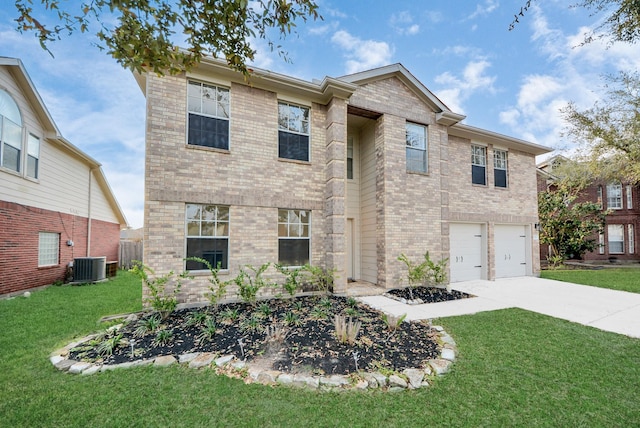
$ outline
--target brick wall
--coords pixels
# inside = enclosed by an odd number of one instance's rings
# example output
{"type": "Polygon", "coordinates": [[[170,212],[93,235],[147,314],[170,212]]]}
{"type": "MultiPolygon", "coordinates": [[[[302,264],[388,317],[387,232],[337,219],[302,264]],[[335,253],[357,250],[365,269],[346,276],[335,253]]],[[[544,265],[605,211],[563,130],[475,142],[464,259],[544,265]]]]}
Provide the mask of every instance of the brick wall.
{"type": "MultiPolygon", "coordinates": [[[[17,292],[64,280],[68,264],[76,257],[87,257],[87,218],[6,202],[0,200],[0,295],[17,292]],[[38,267],[39,232],[60,233],[59,264],[55,266],[38,267]],[[68,240],[75,242],[73,246],[65,245],[68,240]]],[[[118,260],[119,225],[102,221],[92,220],[90,256],[106,256],[108,261],[118,260]]]]}
{"type": "MultiPolygon", "coordinates": [[[[230,85],[230,146],[228,151],[186,146],[186,98],[187,80],[185,76],[169,76],[161,78],[149,74],[147,92],[147,121],[144,250],[144,263],[161,275],[171,271],[180,272],[184,271],[185,244],[185,203],[226,205],[230,207],[229,270],[221,275],[224,280],[237,276],[240,266],[248,264],[258,266],[266,262],[278,262],[278,241],[277,216],[279,208],[311,210],[311,264],[326,266],[327,227],[325,215],[325,188],[330,185],[335,165],[327,166],[327,107],[316,104],[311,105],[311,143],[310,163],[278,159],[277,93],[235,83],[230,85]]],[[[199,275],[186,283],[179,301],[204,301],[209,284],[207,275],[199,275]]],[[[339,200],[329,202],[328,208],[336,212],[341,207],[339,200]]],[[[266,277],[278,277],[272,268],[266,277]]],[[[345,151],[343,142],[336,150],[345,151]]],[[[335,221],[331,228],[341,227],[335,221]]],[[[336,247],[330,254],[340,250],[336,247]]]]}

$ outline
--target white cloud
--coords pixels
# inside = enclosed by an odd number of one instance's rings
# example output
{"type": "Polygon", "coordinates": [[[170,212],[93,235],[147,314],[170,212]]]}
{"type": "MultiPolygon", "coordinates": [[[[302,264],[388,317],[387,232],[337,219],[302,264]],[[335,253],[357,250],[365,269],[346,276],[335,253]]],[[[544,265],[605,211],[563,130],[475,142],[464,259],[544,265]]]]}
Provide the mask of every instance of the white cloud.
{"type": "Polygon", "coordinates": [[[348,33],[347,31],[339,30],[332,36],[331,41],[343,50],[347,59],[345,66],[347,74],[350,74],[386,65],[389,63],[393,55],[393,49],[385,42],[370,40],[363,40],[348,33]]]}
{"type": "Polygon", "coordinates": [[[471,97],[475,93],[479,91],[495,92],[494,84],[496,77],[487,75],[486,70],[491,67],[491,63],[484,59],[469,61],[459,77],[449,72],[443,73],[435,77],[435,82],[443,86],[442,89],[437,90],[437,96],[453,111],[457,113],[464,113],[463,103],[471,97]]]}
{"type": "Polygon", "coordinates": [[[398,34],[403,35],[413,35],[418,34],[420,30],[420,25],[413,23],[413,16],[410,12],[406,11],[396,13],[392,14],[389,22],[391,26],[398,34]]]}
{"type": "Polygon", "coordinates": [[[485,0],[484,4],[477,4],[475,11],[471,15],[467,17],[467,20],[471,20],[479,16],[485,16],[491,13],[499,6],[499,2],[494,0],[485,0]]]}
{"type": "Polygon", "coordinates": [[[578,28],[573,34],[567,34],[556,28],[552,27],[538,6],[532,7],[531,40],[548,59],[550,66],[545,74],[531,74],[523,77],[516,99],[515,105],[506,106],[499,116],[500,122],[510,127],[514,134],[533,142],[561,149],[573,147],[571,142],[561,137],[566,125],[559,111],[572,101],[581,109],[591,107],[603,94],[603,74],[640,69],[640,46],[636,45],[617,43],[608,47],[604,41],[597,41],[580,47],[585,34],[591,30],[586,27],[578,28]]]}

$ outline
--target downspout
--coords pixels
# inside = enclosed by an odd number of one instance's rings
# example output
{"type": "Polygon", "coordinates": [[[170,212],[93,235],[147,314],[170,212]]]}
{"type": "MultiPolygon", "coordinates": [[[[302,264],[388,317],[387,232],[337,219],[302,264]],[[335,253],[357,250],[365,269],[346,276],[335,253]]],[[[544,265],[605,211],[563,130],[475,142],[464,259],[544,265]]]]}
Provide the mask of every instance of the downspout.
{"type": "Polygon", "coordinates": [[[90,252],[91,240],[91,218],[92,212],[91,214],[92,200],[92,184],[93,168],[89,168],[89,177],[88,200],[88,204],[87,227],[87,238],[86,253],[86,257],[90,257],[91,251],[90,252]]]}

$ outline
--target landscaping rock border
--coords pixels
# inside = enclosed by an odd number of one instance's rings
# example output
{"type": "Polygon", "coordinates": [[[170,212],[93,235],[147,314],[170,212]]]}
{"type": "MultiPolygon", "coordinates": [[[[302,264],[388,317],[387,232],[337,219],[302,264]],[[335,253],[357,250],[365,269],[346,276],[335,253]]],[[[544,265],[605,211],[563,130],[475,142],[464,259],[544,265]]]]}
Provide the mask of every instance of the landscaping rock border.
{"type": "Polygon", "coordinates": [[[145,366],[165,367],[178,364],[195,369],[213,369],[219,374],[242,379],[247,383],[259,383],[272,386],[280,385],[318,390],[351,390],[360,391],[377,389],[392,392],[428,387],[435,377],[443,375],[448,372],[457,355],[457,347],[453,338],[440,326],[431,326],[438,332],[441,349],[440,357],[429,361],[425,368],[414,368],[406,369],[401,372],[386,373],[376,372],[362,372],[345,375],[320,375],[296,374],[261,368],[239,359],[234,355],[220,355],[206,352],[182,354],[177,358],[172,355],[164,355],[149,359],[110,365],[91,363],[69,359],[70,350],[96,337],[94,333],[53,352],[50,356],[50,361],[58,370],[74,374],[89,375],[104,371],[145,366]]]}

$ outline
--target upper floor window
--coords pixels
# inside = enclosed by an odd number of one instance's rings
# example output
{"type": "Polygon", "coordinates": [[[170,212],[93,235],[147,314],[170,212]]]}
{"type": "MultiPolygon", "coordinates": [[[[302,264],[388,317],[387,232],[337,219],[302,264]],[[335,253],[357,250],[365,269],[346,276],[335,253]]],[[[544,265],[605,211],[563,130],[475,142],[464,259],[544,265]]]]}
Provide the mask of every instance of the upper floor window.
{"type": "Polygon", "coordinates": [[[631,209],[633,208],[633,204],[632,187],[631,185],[627,185],[626,188],[626,193],[627,209],[631,209]]]}
{"type": "Polygon", "coordinates": [[[597,188],[597,202],[601,209],[603,208],[603,188],[600,184],[597,188]]]}
{"type": "Polygon", "coordinates": [[[309,263],[310,257],[310,211],[302,210],[278,209],[278,262],[284,266],[302,266],[309,263]]]}
{"type": "Polygon", "coordinates": [[[407,171],[419,172],[424,173],[428,172],[427,139],[427,127],[425,126],[411,123],[406,123],[406,167],[407,171]]]}
{"type": "Polygon", "coordinates": [[[230,112],[229,89],[192,81],[188,81],[188,143],[187,144],[229,150],[229,124],[230,112]]]}
{"type": "Polygon", "coordinates": [[[310,161],[310,128],[309,124],[310,114],[310,110],[308,107],[300,106],[284,102],[278,102],[278,113],[279,141],[278,154],[279,158],[306,161],[310,161]]]}
{"type": "Polygon", "coordinates": [[[6,168],[17,172],[21,172],[22,144],[22,119],[17,105],[13,99],[7,92],[0,90],[0,165],[6,168]]]}
{"type": "Polygon", "coordinates": [[[501,150],[494,150],[494,183],[495,187],[500,187],[507,188],[507,170],[508,155],[507,151],[501,150]]]}
{"type": "Polygon", "coordinates": [[[607,198],[607,209],[622,209],[622,185],[618,183],[614,183],[612,184],[608,184],[606,188],[607,198]]]}
{"type": "Polygon", "coordinates": [[[347,161],[346,165],[347,169],[347,179],[353,179],[354,175],[354,165],[353,167],[354,150],[353,137],[348,137],[347,144],[347,161]]]}
{"type": "MultiPolygon", "coordinates": [[[[197,257],[207,260],[214,268],[218,266],[222,269],[228,269],[229,239],[229,207],[214,205],[186,204],[186,257],[197,257]]],[[[186,261],[186,270],[203,270],[207,267],[202,263],[195,261],[186,261]]]]}
{"type": "Polygon", "coordinates": [[[472,177],[472,183],[480,185],[486,185],[486,147],[472,145],[471,148],[472,177]]]}
{"type": "Polygon", "coordinates": [[[39,167],[40,145],[40,139],[30,133],[28,137],[27,149],[26,176],[37,179],[39,175],[39,167]]]}

